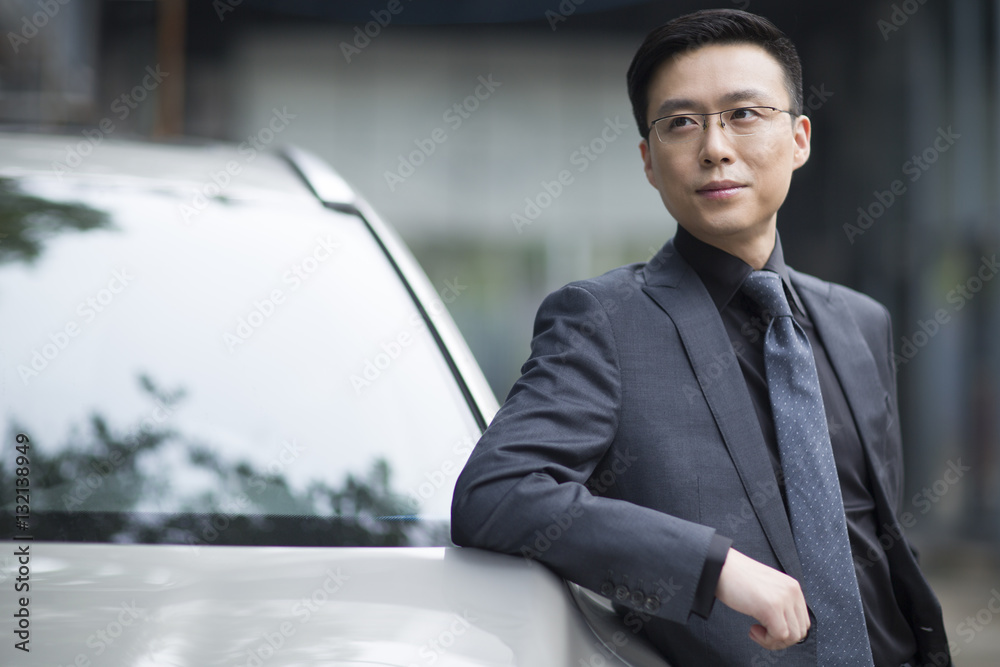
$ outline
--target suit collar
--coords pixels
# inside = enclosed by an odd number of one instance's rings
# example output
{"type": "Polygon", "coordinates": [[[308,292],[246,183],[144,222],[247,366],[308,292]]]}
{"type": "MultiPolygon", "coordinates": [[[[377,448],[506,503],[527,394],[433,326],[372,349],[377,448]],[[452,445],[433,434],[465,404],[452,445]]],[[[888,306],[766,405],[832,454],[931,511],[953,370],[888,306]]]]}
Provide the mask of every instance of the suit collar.
{"type": "Polygon", "coordinates": [[[661,248],[644,266],[642,270],[646,285],[654,286],[676,287],[684,273],[690,269],[689,265],[680,257],[674,246],[674,239],[669,239],[661,248]]]}
{"type": "MultiPolygon", "coordinates": [[[[647,284],[675,285],[680,274],[670,272],[667,260],[678,254],[697,274],[720,313],[739,291],[744,281],[754,269],[741,259],[723,250],[698,239],[682,227],[678,226],[675,235],[647,265],[646,274],[647,284]]],[[[801,312],[805,312],[804,306],[790,279],[789,269],[784,260],[780,234],[776,233],[774,250],[763,268],[777,273],[781,278],[786,292],[790,297],[790,303],[801,312]]]]}

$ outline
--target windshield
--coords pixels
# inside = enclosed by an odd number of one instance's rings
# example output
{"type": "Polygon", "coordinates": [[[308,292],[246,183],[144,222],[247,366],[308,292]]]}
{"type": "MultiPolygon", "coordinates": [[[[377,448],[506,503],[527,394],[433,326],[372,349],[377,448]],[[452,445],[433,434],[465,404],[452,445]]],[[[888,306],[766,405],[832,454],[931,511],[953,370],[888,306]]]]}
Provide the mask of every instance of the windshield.
{"type": "Polygon", "coordinates": [[[301,196],[206,200],[192,215],[190,192],[153,183],[25,177],[0,179],[0,305],[4,438],[0,468],[4,533],[10,538],[24,501],[15,499],[15,479],[24,471],[30,483],[30,515],[19,529],[38,539],[209,544],[448,545],[448,518],[453,484],[480,431],[426,324],[363,220],[301,196]],[[19,433],[27,442],[27,466],[17,465],[19,433]]]}

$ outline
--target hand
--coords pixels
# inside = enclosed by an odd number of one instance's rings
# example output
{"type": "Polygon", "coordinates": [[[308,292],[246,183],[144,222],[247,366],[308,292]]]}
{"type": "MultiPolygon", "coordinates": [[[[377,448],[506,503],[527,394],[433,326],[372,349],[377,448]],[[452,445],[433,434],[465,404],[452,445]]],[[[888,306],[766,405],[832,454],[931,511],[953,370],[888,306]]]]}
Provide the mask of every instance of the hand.
{"type": "Polygon", "coordinates": [[[738,612],[749,615],[760,622],[750,629],[750,638],[770,651],[784,649],[804,639],[808,633],[810,622],[805,600],[800,585],[794,578],[750,558],[730,547],[717,584],[716,597],[727,606],[738,612]]]}

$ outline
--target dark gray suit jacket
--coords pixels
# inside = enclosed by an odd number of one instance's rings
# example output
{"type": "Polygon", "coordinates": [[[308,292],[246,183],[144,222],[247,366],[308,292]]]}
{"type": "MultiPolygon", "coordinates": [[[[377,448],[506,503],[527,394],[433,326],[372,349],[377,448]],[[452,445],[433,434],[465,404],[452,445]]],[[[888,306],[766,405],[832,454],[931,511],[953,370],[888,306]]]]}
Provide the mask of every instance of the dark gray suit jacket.
{"type": "MultiPolygon", "coordinates": [[[[538,309],[530,356],[506,401],[473,452],[454,493],[452,533],[455,543],[535,558],[565,578],[602,593],[635,612],[632,617],[675,666],[773,664],[816,665],[813,634],[802,644],[772,655],[747,637],[752,619],[717,603],[706,621],[690,612],[713,533],[732,538],[734,549],[800,580],[801,569],[786,513],[747,386],[718,311],[699,278],[668,242],[650,262],[625,266],[589,280],[572,283],[549,295],[538,309]]],[[[931,664],[946,664],[947,644],[938,603],[919,570],[894,514],[902,498],[902,465],[890,323],[885,307],[857,292],[791,270],[790,276],[828,353],[852,411],[874,479],[878,524],[894,539],[887,551],[899,606],[908,617],[924,659],[931,664]]]]}

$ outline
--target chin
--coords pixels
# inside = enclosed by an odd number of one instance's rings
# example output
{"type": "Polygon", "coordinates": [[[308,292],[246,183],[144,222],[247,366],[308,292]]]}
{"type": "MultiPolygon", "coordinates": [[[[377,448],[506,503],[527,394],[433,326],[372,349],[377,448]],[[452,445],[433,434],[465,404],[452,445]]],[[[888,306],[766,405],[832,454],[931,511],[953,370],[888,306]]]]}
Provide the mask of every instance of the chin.
{"type": "Polygon", "coordinates": [[[704,234],[717,237],[733,237],[751,233],[760,226],[758,225],[739,220],[715,220],[710,222],[706,222],[698,226],[697,229],[701,230],[704,234]]]}

